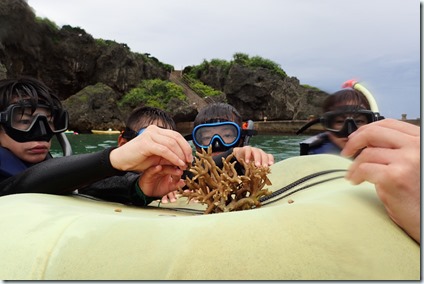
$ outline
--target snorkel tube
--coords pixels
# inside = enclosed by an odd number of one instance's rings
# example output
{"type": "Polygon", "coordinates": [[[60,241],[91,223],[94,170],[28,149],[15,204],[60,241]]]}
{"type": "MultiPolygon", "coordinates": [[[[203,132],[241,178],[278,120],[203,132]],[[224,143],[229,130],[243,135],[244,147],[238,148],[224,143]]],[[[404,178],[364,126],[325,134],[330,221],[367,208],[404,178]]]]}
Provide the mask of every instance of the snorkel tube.
{"type": "Polygon", "coordinates": [[[347,81],[342,84],[342,88],[352,88],[357,90],[363,94],[367,99],[370,105],[370,110],[377,114],[379,114],[378,106],[374,97],[366,88],[355,80],[353,79],[347,81]]]}

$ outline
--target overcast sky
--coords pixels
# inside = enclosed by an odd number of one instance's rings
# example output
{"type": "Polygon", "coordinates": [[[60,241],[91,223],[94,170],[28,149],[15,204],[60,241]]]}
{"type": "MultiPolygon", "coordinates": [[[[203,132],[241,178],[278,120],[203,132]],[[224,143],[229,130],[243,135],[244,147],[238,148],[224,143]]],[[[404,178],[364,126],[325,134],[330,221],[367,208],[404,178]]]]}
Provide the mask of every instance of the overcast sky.
{"type": "Polygon", "coordinates": [[[133,52],[148,53],[164,63],[173,65],[177,70],[189,65],[199,65],[203,60],[220,59],[231,61],[234,53],[240,52],[269,59],[277,63],[289,76],[298,78],[301,84],[311,85],[330,93],[339,90],[344,81],[354,78],[363,83],[375,97],[381,114],[387,117],[400,118],[402,113],[406,113],[410,119],[420,117],[421,96],[420,89],[420,1],[416,0],[66,0],[26,0],[38,16],[48,18],[59,26],[66,25],[82,28],[94,37],[126,43],[133,52]]]}

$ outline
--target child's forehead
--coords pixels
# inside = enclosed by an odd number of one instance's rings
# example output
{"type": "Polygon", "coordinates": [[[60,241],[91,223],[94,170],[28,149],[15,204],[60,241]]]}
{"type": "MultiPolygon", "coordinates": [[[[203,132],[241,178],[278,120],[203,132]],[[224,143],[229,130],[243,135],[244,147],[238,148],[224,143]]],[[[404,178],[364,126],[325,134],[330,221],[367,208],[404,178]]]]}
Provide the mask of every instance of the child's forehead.
{"type": "Polygon", "coordinates": [[[212,117],[206,117],[203,123],[213,123],[226,122],[231,121],[229,122],[234,122],[235,119],[233,115],[229,115],[227,116],[212,117]]]}
{"type": "Polygon", "coordinates": [[[17,104],[30,103],[32,101],[31,98],[32,97],[26,96],[20,96],[17,94],[13,96],[10,101],[10,104],[17,104]]]}
{"type": "Polygon", "coordinates": [[[148,118],[143,118],[145,119],[140,119],[134,128],[137,128],[137,131],[143,128],[145,128],[151,125],[155,125],[162,128],[170,128],[170,127],[163,119],[155,118],[156,119],[148,118]]]}
{"type": "Polygon", "coordinates": [[[23,96],[19,96],[17,95],[12,97],[9,104],[14,104],[29,105],[33,106],[42,105],[49,105],[49,103],[44,100],[40,98],[36,98],[28,96],[29,95],[23,96]]]}

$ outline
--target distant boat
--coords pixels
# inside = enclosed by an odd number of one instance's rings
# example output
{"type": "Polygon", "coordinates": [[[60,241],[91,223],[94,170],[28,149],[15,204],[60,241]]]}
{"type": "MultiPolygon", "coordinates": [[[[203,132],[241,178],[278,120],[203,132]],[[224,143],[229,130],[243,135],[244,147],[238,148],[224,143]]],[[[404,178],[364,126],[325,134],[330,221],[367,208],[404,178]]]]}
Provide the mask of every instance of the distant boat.
{"type": "Polygon", "coordinates": [[[71,130],[67,130],[63,133],[68,134],[73,134],[78,135],[78,132],[76,132],[71,130]]]}
{"type": "Polygon", "coordinates": [[[90,131],[94,134],[119,134],[120,132],[119,130],[115,130],[110,129],[106,130],[92,130],[90,131]]]}

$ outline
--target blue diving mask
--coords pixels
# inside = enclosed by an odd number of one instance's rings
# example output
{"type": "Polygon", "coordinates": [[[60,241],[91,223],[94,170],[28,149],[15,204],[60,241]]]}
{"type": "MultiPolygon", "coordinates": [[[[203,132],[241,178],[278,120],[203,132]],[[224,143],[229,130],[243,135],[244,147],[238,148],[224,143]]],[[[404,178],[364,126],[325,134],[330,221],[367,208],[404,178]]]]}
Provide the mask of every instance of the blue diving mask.
{"type": "Polygon", "coordinates": [[[14,140],[21,143],[32,141],[50,141],[54,134],[57,134],[66,131],[68,127],[68,115],[67,111],[60,108],[43,105],[37,105],[36,108],[28,104],[20,105],[22,104],[12,104],[5,111],[0,113],[0,123],[3,127],[7,135],[11,137],[14,140]]]}
{"type": "Polygon", "coordinates": [[[192,135],[193,143],[200,148],[207,149],[211,144],[212,148],[212,152],[222,152],[227,150],[238,145],[242,136],[242,131],[239,125],[233,122],[226,121],[224,122],[207,123],[198,125],[193,129],[192,135]]]}
{"type": "Polygon", "coordinates": [[[142,128],[138,131],[135,131],[128,127],[127,126],[123,132],[122,132],[121,136],[129,141],[133,139],[144,132],[146,128],[147,127],[142,128]]]}
{"type": "MultiPolygon", "coordinates": [[[[129,141],[140,135],[146,130],[147,126],[142,128],[138,131],[135,131],[128,127],[126,127],[122,134],[121,134],[123,138],[127,139],[129,141]]],[[[168,129],[168,128],[160,126],[157,127],[164,129],[168,129]]]]}

